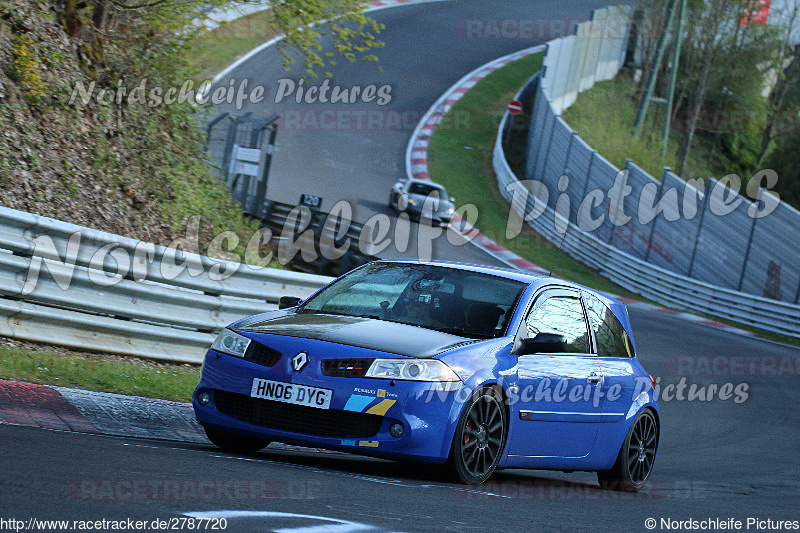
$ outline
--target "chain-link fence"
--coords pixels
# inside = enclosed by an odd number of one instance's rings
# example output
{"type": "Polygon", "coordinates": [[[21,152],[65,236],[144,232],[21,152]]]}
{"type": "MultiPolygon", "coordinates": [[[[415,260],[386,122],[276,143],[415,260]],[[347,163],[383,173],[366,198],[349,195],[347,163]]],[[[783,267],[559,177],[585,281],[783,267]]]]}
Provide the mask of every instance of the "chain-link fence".
{"type": "Polygon", "coordinates": [[[632,8],[624,6],[595,11],[592,20],[578,26],[577,34],[548,43],[544,69],[536,91],[529,133],[526,177],[544,184],[548,192],[547,205],[554,210],[563,195],[569,198],[569,219],[580,228],[590,228],[595,237],[632,256],[676,273],[718,286],[791,303],[800,303],[800,247],[797,243],[797,232],[800,227],[800,212],[781,202],[769,216],[755,219],[752,215],[778,202],[762,190],[756,198],[743,197],[713,179],[707,179],[703,190],[697,190],[666,168],[659,182],[629,160],[624,166],[626,182],[621,183],[620,170],[587,145],[561,118],[560,113],[575,101],[579,92],[589,89],[595,82],[612,78],[622,66],[627,49],[632,8]],[[662,208],[654,218],[652,206],[662,208]],[[621,194],[612,194],[616,182],[621,194]]]}

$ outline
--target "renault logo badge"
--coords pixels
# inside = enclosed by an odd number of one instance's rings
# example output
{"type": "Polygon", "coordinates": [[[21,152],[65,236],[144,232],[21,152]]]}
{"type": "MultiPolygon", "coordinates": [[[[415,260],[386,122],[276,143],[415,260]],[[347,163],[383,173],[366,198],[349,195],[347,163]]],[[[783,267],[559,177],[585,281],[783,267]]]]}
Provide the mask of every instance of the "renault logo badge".
{"type": "Polygon", "coordinates": [[[307,352],[300,352],[292,358],[292,367],[294,371],[299,372],[307,365],[309,360],[307,352]]]}

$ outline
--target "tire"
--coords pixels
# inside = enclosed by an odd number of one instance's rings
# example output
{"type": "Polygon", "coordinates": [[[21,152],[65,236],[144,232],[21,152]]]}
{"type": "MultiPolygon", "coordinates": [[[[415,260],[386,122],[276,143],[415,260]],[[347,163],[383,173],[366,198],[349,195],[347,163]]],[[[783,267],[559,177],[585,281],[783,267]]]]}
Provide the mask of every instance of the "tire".
{"type": "Polygon", "coordinates": [[[507,414],[500,394],[493,388],[485,388],[474,393],[464,409],[458,423],[451,447],[447,463],[447,468],[451,477],[463,483],[476,485],[484,482],[491,476],[500,460],[506,443],[508,426],[507,414]]]}
{"type": "Polygon", "coordinates": [[[270,444],[270,441],[235,434],[209,427],[204,427],[205,432],[209,440],[215,445],[225,451],[239,453],[254,453],[264,448],[270,444]]]}
{"type": "Polygon", "coordinates": [[[628,432],[613,467],[609,470],[597,472],[598,482],[602,488],[628,492],[637,492],[643,488],[652,471],[658,445],[659,435],[659,430],[654,414],[647,408],[638,415],[628,432]]]}

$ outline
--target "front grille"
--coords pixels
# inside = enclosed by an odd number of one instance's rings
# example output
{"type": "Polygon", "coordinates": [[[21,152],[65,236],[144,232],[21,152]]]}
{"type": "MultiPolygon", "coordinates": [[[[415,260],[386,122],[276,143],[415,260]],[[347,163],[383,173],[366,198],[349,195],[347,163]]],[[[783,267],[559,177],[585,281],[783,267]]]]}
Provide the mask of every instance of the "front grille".
{"type": "Polygon", "coordinates": [[[356,378],[365,376],[374,359],[331,359],[322,361],[322,372],[324,376],[341,377],[349,377],[356,378]]]}
{"type": "Polygon", "coordinates": [[[278,351],[261,344],[255,341],[251,341],[244,355],[244,359],[254,363],[269,367],[275,366],[283,355],[278,351]]]}
{"type": "Polygon", "coordinates": [[[216,391],[214,395],[216,407],[221,413],[246,423],[266,428],[315,436],[341,438],[370,438],[375,436],[381,428],[383,417],[354,412],[329,409],[321,409],[255,398],[225,391],[216,391]]]}

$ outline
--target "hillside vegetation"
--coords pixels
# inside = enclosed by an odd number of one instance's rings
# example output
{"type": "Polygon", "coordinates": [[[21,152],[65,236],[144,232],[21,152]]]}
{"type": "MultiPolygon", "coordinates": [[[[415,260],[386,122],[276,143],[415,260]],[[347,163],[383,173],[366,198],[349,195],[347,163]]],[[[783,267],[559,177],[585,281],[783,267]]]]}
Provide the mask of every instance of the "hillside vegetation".
{"type": "Polygon", "coordinates": [[[129,91],[146,79],[146,89],[181,87],[188,75],[180,59],[184,53],[178,40],[163,37],[172,30],[145,19],[120,19],[104,36],[92,35],[84,20],[87,14],[77,10],[69,19],[69,0],[66,4],[40,0],[0,0],[0,201],[1,205],[164,245],[184,234],[187,217],[199,216],[201,251],[214,234],[230,229],[244,236],[256,230],[256,223],[245,220],[224,185],[213,178],[204,160],[204,132],[196,117],[199,111],[189,102],[152,106],[140,104],[141,99],[115,99],[111,96],[123,86],[129,91]],[[89,89],[94,82],[94,92],[86,103],[77,88],[89,89]],[[102,88],[108,91],[103,99],[95,98],[102,88]]]}

